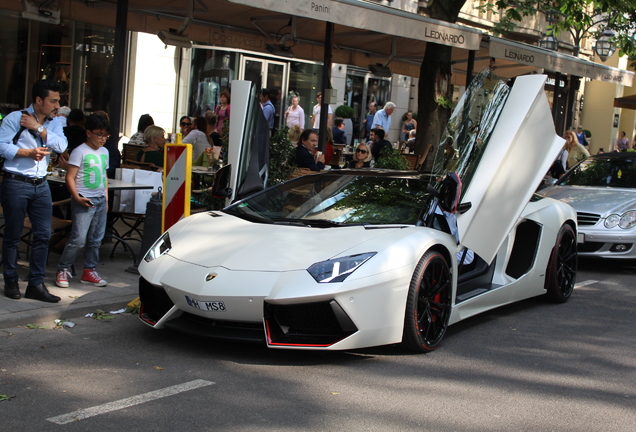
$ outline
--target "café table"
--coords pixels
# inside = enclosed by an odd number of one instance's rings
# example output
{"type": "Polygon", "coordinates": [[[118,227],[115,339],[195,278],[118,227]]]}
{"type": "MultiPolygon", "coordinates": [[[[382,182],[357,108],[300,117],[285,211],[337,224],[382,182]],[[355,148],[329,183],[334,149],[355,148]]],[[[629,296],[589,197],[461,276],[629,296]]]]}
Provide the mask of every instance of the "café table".
{"type": "Polygon", "coordinates": [[[210,186],[206,183],[212,183],[210,178],[214,176],[216,172],[216,168],[210,168],[202,166],[192,166],[192,190],[195,191],[203,189],[210,186]],[[209,177],[207,180],[206,182],[206,177],[209,177]]]}

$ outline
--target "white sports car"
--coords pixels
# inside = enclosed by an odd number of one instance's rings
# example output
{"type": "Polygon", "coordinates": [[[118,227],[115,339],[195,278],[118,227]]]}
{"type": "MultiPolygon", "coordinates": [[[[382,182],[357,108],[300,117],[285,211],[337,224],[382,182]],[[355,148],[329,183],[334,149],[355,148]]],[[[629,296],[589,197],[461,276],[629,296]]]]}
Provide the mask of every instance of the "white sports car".
{"type": "Polygon", "coordinates": [[[375,170],[337,170],[301,177],[241,199],[223,210],[206,212],[185,218],[169,229],[149,250],[140,266],[140,320],[157,329],[166,328],[214,338],[259,342],[273,348],[328,350],[341,350],[399,343],[411,351],[424,352],[437,348],[445,333],[447,326],[484,311],[541,294],[557,302],[567,301],[573,290],[577,267],[576,214],[569,205],[532,194],[564,142],[556,135],[544,89],[545,76],[519,77],[512,88],[485,72],[475,78],[454,111],[436,155],[433,174],[375,170]]]}

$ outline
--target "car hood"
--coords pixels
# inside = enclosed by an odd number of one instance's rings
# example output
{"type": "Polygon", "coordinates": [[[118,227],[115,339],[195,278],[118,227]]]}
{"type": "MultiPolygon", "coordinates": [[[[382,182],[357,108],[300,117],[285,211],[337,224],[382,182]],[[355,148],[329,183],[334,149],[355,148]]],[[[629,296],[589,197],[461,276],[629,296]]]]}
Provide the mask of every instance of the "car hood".
{"type": "Polygon", "coordinates": [[[403,227],[383,227],[375,229],[368,229],[362,226],[347,226],[327,228],[315,228],[303,226],[264,224],[246,221],[231,215],[217,213],[218,217],[211,217],[206,214],[190,217],[170,230],[172,245],[169,255],[179,260],[206,267],[220,266],[232,270],[269,271],[288,271],[308,268],[312,264],[339,256],[346,256],[348,250],[356,248],[350,253],[377,252],[378,243],[371,241],[380,237],[392,235],[391,242],[396,240],[395,231],[401,231],[403,227]],[[365,242],[369,242],[369,251],[361,247],[365,242]],[[188,229],[183,229],[183,222],[188,222],[188,229]]]}
{"type": "Polygon", "coordinates": [[[569,186],[553,186],[539,192],[541,195],[562,201],[570,205],[578,212],[582,212],[598,214],[602,216],[616,213],[621,214],[629,210],[636,210],[636,191],[629,189],[613,189],[597,187],[569,186]]]}

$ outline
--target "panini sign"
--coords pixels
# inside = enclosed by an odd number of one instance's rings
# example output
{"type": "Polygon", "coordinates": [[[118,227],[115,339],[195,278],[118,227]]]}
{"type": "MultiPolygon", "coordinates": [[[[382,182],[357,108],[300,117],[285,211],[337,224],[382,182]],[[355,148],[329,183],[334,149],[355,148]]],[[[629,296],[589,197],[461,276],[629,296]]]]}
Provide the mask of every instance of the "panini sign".
{"type": "Polygon", "coordinates": [[[479,50],[482,32],[477,30],[428,18],[412,13],[393,8],[355,0],[227,0],[229,2],[285,14],[329,22],[363,30],[370,30],[390,35],[472,50],[479,50]]]}

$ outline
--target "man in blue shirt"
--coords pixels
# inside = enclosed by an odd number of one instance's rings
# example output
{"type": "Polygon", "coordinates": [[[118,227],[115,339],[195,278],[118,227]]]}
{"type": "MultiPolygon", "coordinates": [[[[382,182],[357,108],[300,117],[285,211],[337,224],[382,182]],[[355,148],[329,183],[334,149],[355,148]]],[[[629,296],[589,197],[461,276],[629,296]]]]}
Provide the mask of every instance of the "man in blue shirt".
{"type": "Polygon", "coordinates": [[[377,111],[377,103],[375,102],[370,102],[369,105],[369,111],[363,122],[365,125],[365,132],[364,137],[365,139],[369,139],[371,130],[373,125],[373,120],[377,111]]]}
{"type": "Polygon", "coordinates": [[[64,152],[67,146],[67,140],[63,132],[61,123],[52,119],[59,108],[59,83],[47,80],[40,80],[33,85],[32,92],[33,103],[26,110],[12,112],[4,120],[0,129],[0,156],[5,158],[1,197],[5,222],[4,237],[2,251],[2,261],[4,276],[4,295],[12,299],[20,299],[17,268],[18,246],[23,227],[25,216],[29,217],[32,227],[32,251],[30,256],[28,282],[24,297],[47,302],[60,302],[60,297],[50,294],[44,284],[45,273],[52,219],[52,202],[50,190],[46,178],[51,150],[60,153],[64,152]]]}
{"type": "Polygon", "coordinates": [[[274,128],[275,108],[270,99],[270,93],[267,88],[263,88],[261,92],[261,105],[263,113],[268,123],[270,131],[274,128]]]}
{"type": "Polygon", "coordinates": [[[372,129],[381,128],[385,131],[385,135],[389,136],[388,135],[390,130],[391,124],[391,115],[394,111],[396,106],[393,102],[387,102],[384,107],[384,109],[378,111],[375,116],[372,123],[372,129]]]}

